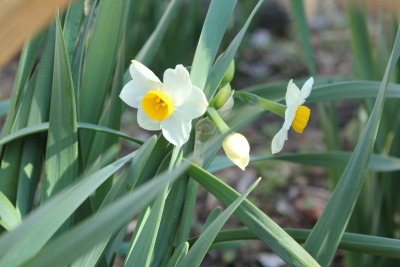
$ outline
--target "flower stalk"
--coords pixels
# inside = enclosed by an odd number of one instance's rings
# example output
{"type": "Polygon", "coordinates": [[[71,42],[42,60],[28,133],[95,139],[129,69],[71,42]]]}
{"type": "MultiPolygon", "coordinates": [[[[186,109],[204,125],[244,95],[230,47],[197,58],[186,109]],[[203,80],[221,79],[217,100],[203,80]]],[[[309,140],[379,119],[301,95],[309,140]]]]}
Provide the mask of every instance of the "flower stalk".
{"type": "Polygon", "coordinates": [[[214,108],[210,107],[209,106],[206,110],[206,113],[209,119],[211,120],[222,135],[228,134],[231,130],[229,127],[220,116],[214,108]]]}
{"type": "Polygon", "coordinates": [[[257,106],[276,114],[282,117],[285,117],[285,112],[287,108],[286,106],[269,100],[247,92],[240,92],[235,91],[234,96],[238,97],[240,100],[248,104],[253,106],[257,106]]]}

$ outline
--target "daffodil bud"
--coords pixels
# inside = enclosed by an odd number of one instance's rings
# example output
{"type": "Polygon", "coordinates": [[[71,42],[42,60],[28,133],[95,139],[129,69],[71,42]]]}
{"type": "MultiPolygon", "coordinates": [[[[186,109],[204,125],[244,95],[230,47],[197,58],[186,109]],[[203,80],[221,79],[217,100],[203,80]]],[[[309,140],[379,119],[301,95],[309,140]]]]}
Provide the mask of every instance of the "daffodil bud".
{"type": "Polygon", "coordinates": [[[225,137],[223,142],[222,145],[226,155],[233,163],[243,170],[245,170],[245,167],[248,165],[249,161],[249,157],[250,147],[248,142],[246,138],[242,135],[238,133],[232,133],[225,137]]]}
{"type": "Polygon", "coordinates": [[[218,93],[215,97],[214,106],[217,110],[224,106],[227,101],[228,101],[232,94],[231,91],[231,87],[229,83],[227,83],[218,93]]]}
{"type": "Polygon", "coordinates": [[[222,78],[221,84],[228,83],[232,81],[234,77],[235,68],[235,64],[234,60],[232,60],[227,70],[224,75],[223,80],[222,78]]]}

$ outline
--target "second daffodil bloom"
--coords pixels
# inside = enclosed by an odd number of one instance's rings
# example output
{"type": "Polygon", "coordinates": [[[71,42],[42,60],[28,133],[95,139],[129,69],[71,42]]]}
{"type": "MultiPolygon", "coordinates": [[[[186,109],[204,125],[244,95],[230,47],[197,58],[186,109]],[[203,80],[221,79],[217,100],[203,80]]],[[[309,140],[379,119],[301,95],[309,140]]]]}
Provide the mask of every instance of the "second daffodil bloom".
{"type": "Polygon", "coordinates": [[[312,77],[306,81],[301,90],[290,80],[288,85],[285,99],[287,108],[285,112],[285,121],[282,127],[278,133],[274,137],[272,141],[272,147],[271,149],[273,154],[278,153],[282,150],[284,143],[288,138],[288,131],[291,125],[292,125],[295,131],[302,133],[308,122],[310,114],[310,109],[307,107],[301,105],[305,102],[306,98],[310,95],[314,80],[312,77]]]}
{"type": "Polygon", "coordinates": [[[175,69],[167,69],[164,73],[163,84],[152,71],[137,61],[133,60],[130,69],[132,80],[125,85],[119,97],[130,106],[138,109],[137,119],[139,126],[147,130],[161,130],[165,138],[171,143],[180,147],[188,140],[191,129],[191,120],[204,114],[208,105],[207,100],[202,90],[192,85],[188,71],[181,65],[177,65],[175,69]]]}
{"type": "Polygon", "coordinates": [[[242,135],[238,133],[234,133],[227,135],[224,139],[222,145],[226,155],[233,163],[243,170],[245,170],[245,167],[248,165],[249,161],[249,157],[250,147],[248,142],[246,138],[242,135]]]}

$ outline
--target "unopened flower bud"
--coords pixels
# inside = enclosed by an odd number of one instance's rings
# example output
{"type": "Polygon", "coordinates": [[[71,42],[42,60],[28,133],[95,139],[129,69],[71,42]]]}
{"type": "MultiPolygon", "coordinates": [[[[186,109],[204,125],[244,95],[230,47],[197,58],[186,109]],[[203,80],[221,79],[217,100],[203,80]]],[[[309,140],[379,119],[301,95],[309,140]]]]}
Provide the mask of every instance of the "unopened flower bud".
{"type": "Polygon", "coordinates": [[[234,60],[232,60],[227,70],[224,75],[223,80],[222,78],[221,84],[227,83],[228,81],[228,83],[232,81],[234,77],[235,68],[235,64],[234,60]]]}
{"type": "Polygon", "coordinates": [[[238,133],[232,133],[225,137],[223,142],[222,145],[226,155],[233,163],[243,170],[245,170],[245,167],[248,165],[249,161],[249,157],[250,147],[248,142],[246,138],[242,135],[238,133]]]}
{"type": "Polygon", "coordinates": [[[225,104],[231,96],[232,95],[231,90],[232,92],[231,87],[229,83],[227,83],[218,93],[215,97],[214,107],[218,110],[219,109],[225,105],[225,104]]]}

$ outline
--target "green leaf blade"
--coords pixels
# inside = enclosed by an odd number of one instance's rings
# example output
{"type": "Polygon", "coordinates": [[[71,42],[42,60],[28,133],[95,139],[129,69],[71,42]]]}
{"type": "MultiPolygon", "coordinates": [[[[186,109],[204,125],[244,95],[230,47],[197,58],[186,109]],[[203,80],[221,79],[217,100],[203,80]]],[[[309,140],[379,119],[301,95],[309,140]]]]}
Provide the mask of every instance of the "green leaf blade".
{"type": "Polygon", "coordinates": [[[382,111],[388,83],[388,79],[391,72],[400,55],[400,30],[399,30],[390,60],[387,67],[378,95],[374,108],[361,137],[349,162],[324,211],[303,247],[323,266],[328,266],[339,244],[352,213],[363,184],[366,171],[369,163],[377,132],[382,111]]]}
{"type": "MultiPolygon", "coordinates": [[[[250,202],[245,199],[242,204],[237,208],[234,214],[266,244],[290,266],[319,266],[317,262],[296,242],[288,235],[273,221],[250,202]]],[[[226,206],[231,204],[239,195],[237,192],[214,176],[194,164],[191,164],[187,171],[189,175],[197,181],[226,206]]]]}
{"type": "Polygon", "coordinates": [[[179,263],[178,267],[192,266],[196,267],[200,265],[202,260],[206,254],[211,245],[212,245],[213,241],[222,227],[231,215],[238,207],[251,191],[256,187],[259,182],[261,178],[259,178],[238,198],[222,213],[215,219],[205,231],[201,234],[199,238],[189,251],[186,257],[179,263]]]}
{"type": "Polygon", "coordinates": [[[77,124],[75,97],[69,62],[59,18],[57,16],[56,21],[56,44],[54,61],[53,92],[52,90],[49,125],[49,131],[47,143],[45,166],[45,175],[42,192],[42,201],[45,201],[73,182],[77,178],[78,172],[78,167],[77,163],[78,155],[78,147],[77,124]]]}

